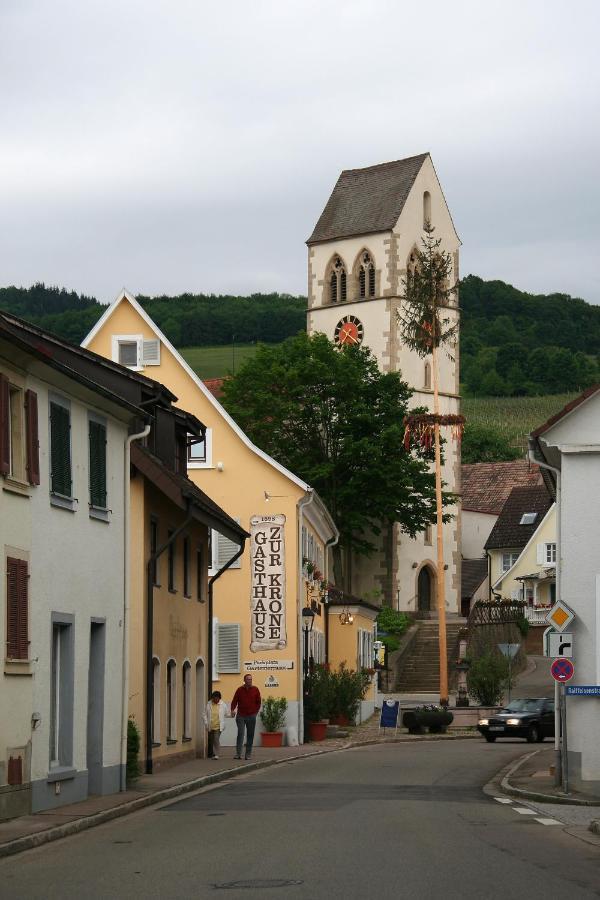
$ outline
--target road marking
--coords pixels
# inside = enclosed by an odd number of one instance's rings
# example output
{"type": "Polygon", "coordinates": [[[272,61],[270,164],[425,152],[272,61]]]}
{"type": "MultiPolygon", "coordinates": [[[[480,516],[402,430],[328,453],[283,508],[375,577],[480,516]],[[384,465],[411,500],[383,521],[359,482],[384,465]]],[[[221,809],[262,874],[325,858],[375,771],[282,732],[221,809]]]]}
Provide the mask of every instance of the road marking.
{"type": "Polygon", "coordinates": [[[517,807],[513,807],[513,810],[519,813],[519,814],[528,815],[536,815],[537,811],[522,807],[522,808],[517,807]]]}
{"type": "Polygon", "coordinates": [[[544,825],[561,825],[562,823],[556,820],[549,818],[536,818],[536,821],[544,825]]]}
{"type": "Polygon", "coordinates": [[[506,798],[494,797],[495,800],[500,803],[505,804],[509,804],[513,802],[512,799],[506,798]]]}

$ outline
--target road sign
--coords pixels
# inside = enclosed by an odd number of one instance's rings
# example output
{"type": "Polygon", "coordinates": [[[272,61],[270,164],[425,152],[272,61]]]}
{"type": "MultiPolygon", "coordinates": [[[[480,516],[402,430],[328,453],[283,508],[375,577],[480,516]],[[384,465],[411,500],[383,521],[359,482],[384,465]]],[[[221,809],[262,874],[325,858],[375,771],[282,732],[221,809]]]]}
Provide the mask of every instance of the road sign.
{"type": "Polygon", "coordinates": [[[548,635],[548,656],[553,657],[562,657],[573,658],[573,633],[563,632],[561,633],[552,633],[548,635]]]}
{"type": "Polygon", "coordinates": [[[551,666],[551,674],[556,681],[560,683],[564,683],[570,680],[574,674],[574,668],[573,664],[569,659],[563,658],[559,658],[554,660],[551,666]]]}
{"type": "Polygon", "coordinates": [[[566,693],[570,696],[589,696],[600,697],[600,685],[568,685],[566,688],[566,693]]]}
{"type": "Polygon", "coordinates": [[[501,653],[506,657],[510,659],[515,657],[520,647],[520,644],[502,643],[497,645],[501,653]]]}
{"type": "Polygon", "coordinates": [[[559,632],[563,632],[571,624],[575,617],[575,613],[563,602],[559,600],[554,605],[546,616],[546,621],[559,632]]]}

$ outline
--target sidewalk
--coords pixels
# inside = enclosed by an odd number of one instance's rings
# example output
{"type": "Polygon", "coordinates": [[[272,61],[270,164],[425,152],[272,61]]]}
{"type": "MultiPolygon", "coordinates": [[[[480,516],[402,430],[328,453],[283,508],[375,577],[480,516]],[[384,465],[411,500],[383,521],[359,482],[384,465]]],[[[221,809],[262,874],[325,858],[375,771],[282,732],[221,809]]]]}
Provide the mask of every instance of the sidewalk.
{"type": "Polygon", "coordinates": [[[375,714],[367,723],[349,729],[349,737],[328,739],[322,742],[275,749],[254,748],[252,761],[232,759],[235,750],[231,747],[222,748],[220,760],[196,759],[139,778],[130,790],[116,794],[94,797],[82,802],[14,819],[0,823],[0,858],[14,854],[79,832],[146,807],[255,770],[293,760],[375,743],[450,740],[472,737],[481,738],[477,733],[456,729],[445,735],[409,735],[402,729],[398,729],[397,736],[391,728],[385,736],[379,731],[379,715],[375,714]]]}

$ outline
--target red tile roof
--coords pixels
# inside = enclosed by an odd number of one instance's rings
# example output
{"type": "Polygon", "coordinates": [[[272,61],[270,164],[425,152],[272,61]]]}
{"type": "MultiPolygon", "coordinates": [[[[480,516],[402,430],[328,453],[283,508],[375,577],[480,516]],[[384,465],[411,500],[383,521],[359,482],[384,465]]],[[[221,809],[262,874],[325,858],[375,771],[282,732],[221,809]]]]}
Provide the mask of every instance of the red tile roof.
{"type": "Polygon", "coordinates": [[[223,383],[225,379],[223,378],[213,378],[211,379],[204,379],[204,384],[208,389],[217,399],[221,398],[223,393],[222,388],[223,383]]]}
{"type": "Polygon", "coordinates": [[[512,489],[518,487],[538,485],[543,483],[539,467],[524,459],[507,462],[498,462],[465,464],[461,466],[462,482],[462,509],[466,510],[499,515],[512,489]]]}

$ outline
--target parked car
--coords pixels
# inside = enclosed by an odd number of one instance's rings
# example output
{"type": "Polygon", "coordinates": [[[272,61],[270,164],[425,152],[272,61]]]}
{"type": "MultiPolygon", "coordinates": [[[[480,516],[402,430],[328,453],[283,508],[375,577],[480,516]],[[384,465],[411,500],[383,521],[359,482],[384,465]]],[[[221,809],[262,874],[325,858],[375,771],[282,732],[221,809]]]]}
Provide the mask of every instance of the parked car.
{"type": "Polygon", "coordinates": [[[555,709],[553,701],[545,698],[515,699],[491,717],[479,719],[477,728],[488,742],[493,742],[499,737],[519,737],[524,738],[529,742],[541,742],[547,737],[554,737],[555,731],[555,709]]]}

